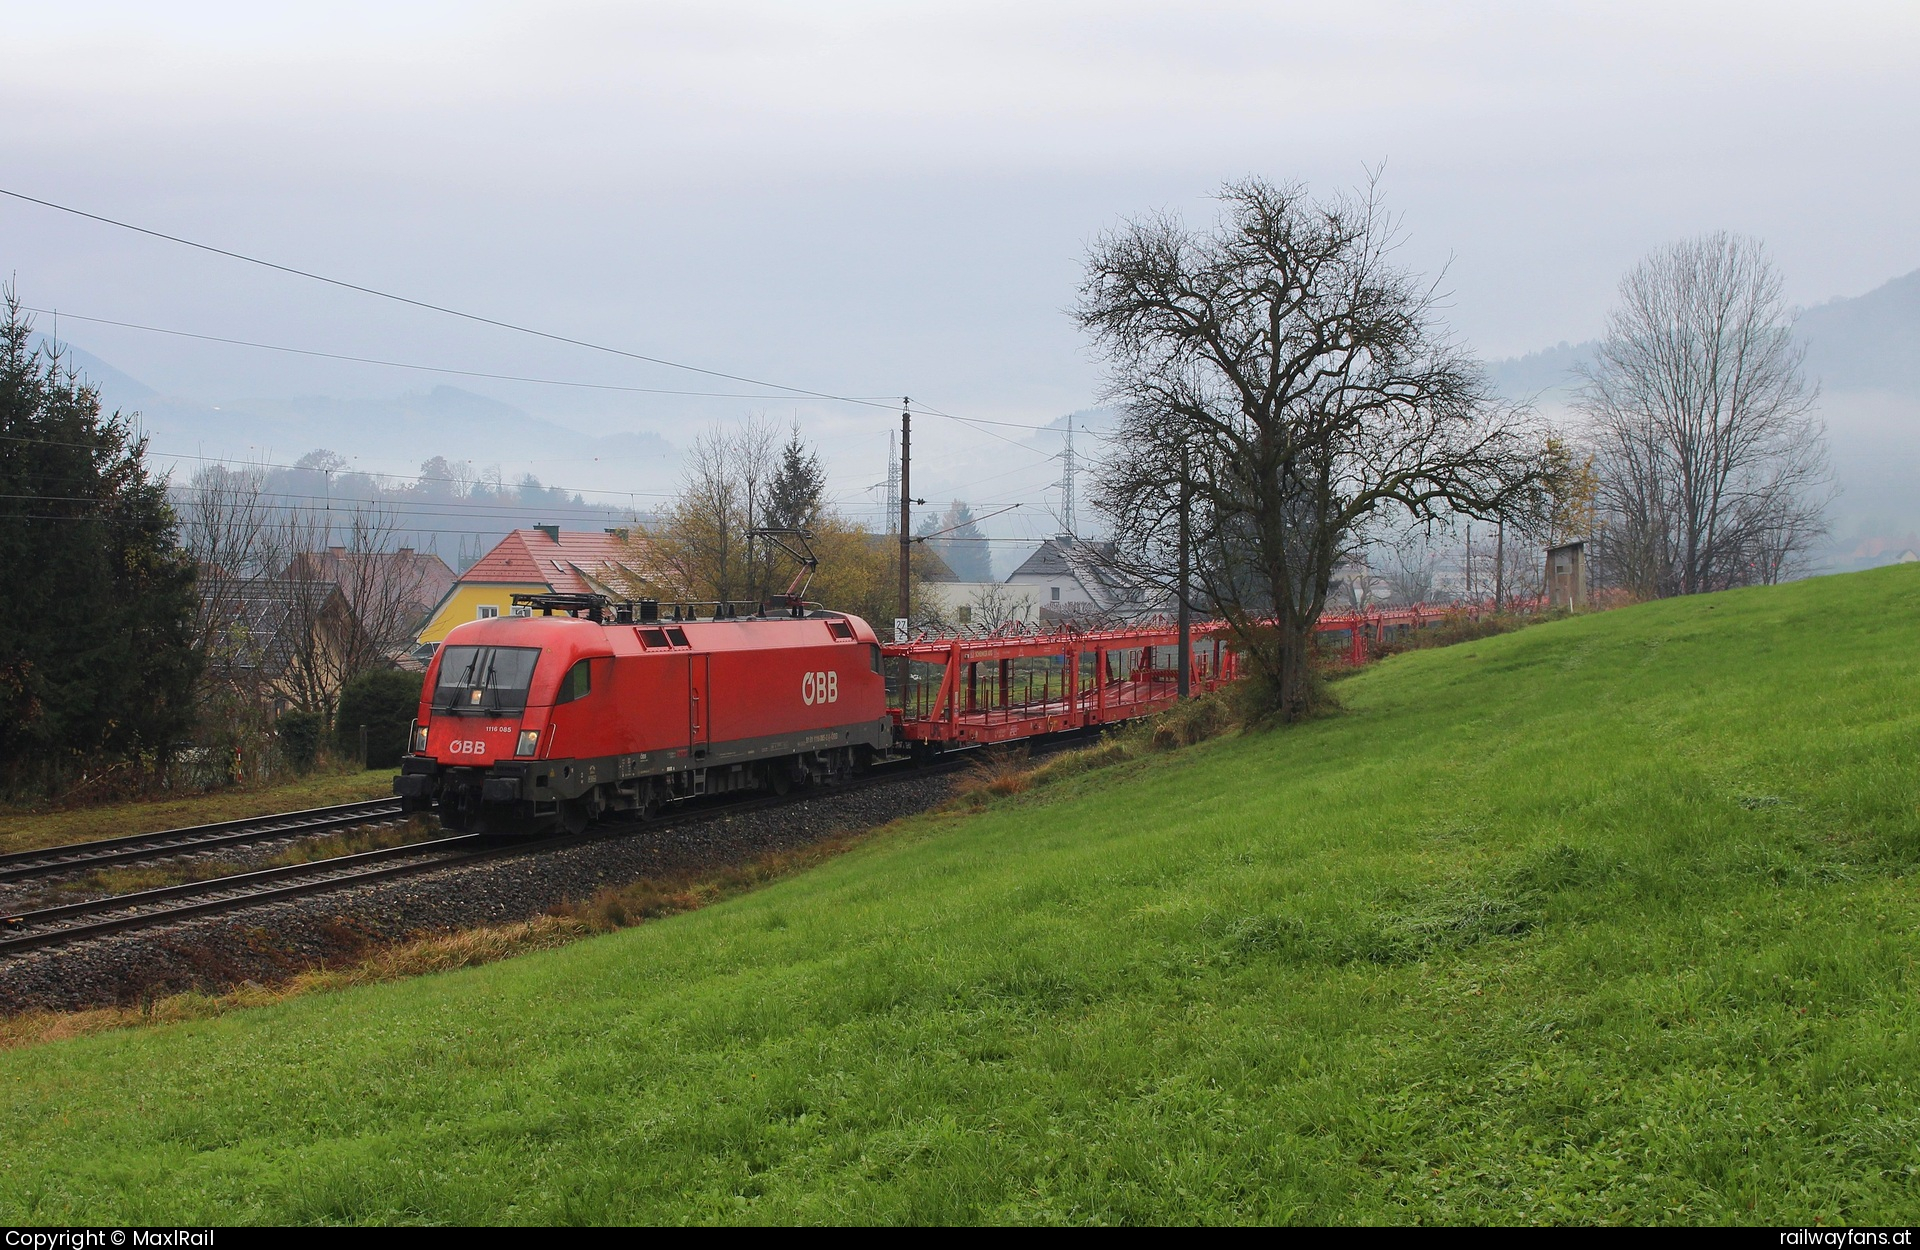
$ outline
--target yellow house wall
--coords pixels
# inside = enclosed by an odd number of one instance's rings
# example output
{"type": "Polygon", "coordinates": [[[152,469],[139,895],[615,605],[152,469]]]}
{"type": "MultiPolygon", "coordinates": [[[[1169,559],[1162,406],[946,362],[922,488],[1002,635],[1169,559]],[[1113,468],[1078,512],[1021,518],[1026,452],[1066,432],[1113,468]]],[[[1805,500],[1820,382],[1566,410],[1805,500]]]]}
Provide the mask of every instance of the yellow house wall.
{"type": "Polygon", "coordinates": [[[543,584],[512,584],[456,583],[448,595],[435,610],[416,639],[421,643],[440,643],[455,626],[478,618],[478,608],[483,605],[497,606],[500,616],[509,615],[513,593],[547,593],[552,588],[543,584]]]}

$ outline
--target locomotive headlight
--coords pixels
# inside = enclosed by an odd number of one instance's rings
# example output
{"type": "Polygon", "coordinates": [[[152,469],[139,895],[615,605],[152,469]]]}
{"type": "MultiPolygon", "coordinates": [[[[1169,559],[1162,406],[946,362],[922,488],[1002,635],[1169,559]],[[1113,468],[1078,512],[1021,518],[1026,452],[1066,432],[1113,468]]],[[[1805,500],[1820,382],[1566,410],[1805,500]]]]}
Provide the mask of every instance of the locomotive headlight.
{"type": "Polygon", "coordinates": [[[427,748],[428,734],[428,727],[415,721],[411,734],[411,751],[417,754],[425,752],[427,748]]]}
{"type": "Polygon", "coordinates": [[[516,757],[530,757],[534,755],[537,747],[539,732],[535,730],[522,730],[518,736],[515,753],[516,757]]]}

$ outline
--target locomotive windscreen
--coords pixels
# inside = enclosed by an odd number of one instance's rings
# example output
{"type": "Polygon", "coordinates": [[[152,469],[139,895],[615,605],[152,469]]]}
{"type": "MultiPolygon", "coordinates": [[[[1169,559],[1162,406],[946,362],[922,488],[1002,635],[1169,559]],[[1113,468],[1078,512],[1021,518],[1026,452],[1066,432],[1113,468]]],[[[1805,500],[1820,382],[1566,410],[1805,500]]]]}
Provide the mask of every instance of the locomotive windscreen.
{"type": "Polygon", "coordinates": [[[494,714],[523,712],[540,648],[449,646],[441,650],[439,675],[433,702],[434,711],[494,714]]]}

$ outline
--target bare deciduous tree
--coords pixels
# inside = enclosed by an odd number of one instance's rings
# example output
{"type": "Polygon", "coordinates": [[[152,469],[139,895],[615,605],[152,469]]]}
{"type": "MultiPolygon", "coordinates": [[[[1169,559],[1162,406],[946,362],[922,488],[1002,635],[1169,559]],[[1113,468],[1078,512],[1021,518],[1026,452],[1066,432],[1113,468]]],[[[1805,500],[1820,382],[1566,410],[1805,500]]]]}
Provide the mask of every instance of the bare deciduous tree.
{"type": "Polygon", "coordinates": [[[262,705],[277,699],[302,710],[327,714],[346,680],[384,663],[409,639],[421,596],[419,565],[391,550],[397,519],[385,505],[356,502],[350,510],[318,511],[273,499],[261,469],[212,465],[194,474],[180,500],[181,539],[200,569],[197,642],[205,661],[203,705],[221,716],[236,716],[238,705],[262,705]],[[339,547],[328,544],[336,528],[344,531],[339,547]]]}
{"type": "Polygon", "coordinates": [[[993,582],[978,585],[964,606],[968,609],[967,625],[983,633],[993,633],[1017,622],[1031,622],[1037,617],[1037,608],[1031,595],[1017,593],[1004,583],[993,582]]]}
{"type": "Polygon", "coordinates": [[[668,511],[663,524],[650,534],[652,566],[672,585],[658,587],[668,598],[683,596],[724,601],[757,599],[769,587],[771,554],[750,550],[746,535],[766,517],[769,489],[776,472],[775,428],[761,417],[751,416],[734,431],[714,426],[697,437],[688,453],[681,492],[668,511]]]}
{"type": "Polygon", "coordinates": [[[1118,558],[1130,574],[1171,588],[1180,500],[1188,498],[1197,595],[1221,614],[1280,715],[1291,720],[1309,709],[1311,637],[1337,565],[1357,552],[1370,522],[1390,512],[1418,521],[1462,512],[1486,517],[1516,511],[1538,494],[1540,440],[1524,412],[1496,408],[1479,366],[1448,339],[1434,318],[1434,294],[1389,259],[1395,231],[1371,187],[1361,196],[1317,203],[1300,188],[1251,179],[1223,188],[1224,216],[1211,231],[1194,231],[1166,215],[1135,221],[1093,247],[1077,316],[1111,361],[1109,395],[1123,407],[1117,448],[1096,473],[1096,503],[1112,521],[1118,558]]]}
{"type": "Polygon", "coordinates": [[[1417,531],[1409,531],[1391,544],[1392,561],[1386,576],[1394,602],[1405,605],[1424,603],[1433,600],[1438,561],[1430,540],[1417,531]]]}
{"type": "Polygon", "coordinates": [[[244,592],[247,585],[264,574],[272,555],[266,549],[274,512],[264,494],[264,471],[214,464],[195,471],[178,503],[181,541],[197,564],[199,600],[196,628],[197,646],[204,659],[203,679],[225,687],[251,686],[257,666],[252,663],[244,623],[244,592]]]}
{"type": "Polygon", "coordinates": [[[1584,372],[1582,406],[1590,418],[1600,484],[1597,563],[1608,579],[1644,597],[1694,593],[1791,577],[1824,529],[1828,476],[1823,427],[1813,414],[1816,394],[1800,375],[1801,351],[1793,345],[1778,276],[1759,242],[1721,232],[1671,245],[1644,260],[1624,278],[1599,356],[1584,372]]]}
{"type": "Polygon", "coordinates": [[[342,683],[363,672],[386,665],[409,646],[423,613],[433,606],[427,587],[426,563],[410,549],[397,546],[401,520],[392,506],[379,501],[357,501],[343,516],[336,509],[328,536],[340,540],[321,549],[303,546],[286,565],[286,578],[338,585],[360,626],[332,663],[342,683]]]}

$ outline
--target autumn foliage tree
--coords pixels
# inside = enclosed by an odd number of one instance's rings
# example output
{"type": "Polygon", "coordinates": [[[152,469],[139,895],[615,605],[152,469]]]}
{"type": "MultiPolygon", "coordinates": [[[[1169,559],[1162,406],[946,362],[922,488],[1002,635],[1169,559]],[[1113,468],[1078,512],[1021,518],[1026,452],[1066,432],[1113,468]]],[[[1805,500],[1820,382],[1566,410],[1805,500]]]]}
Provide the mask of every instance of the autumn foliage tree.
{"type": "Polygon", "coordinates": [[[897,593],[897,540],[874,533],[830,507],[825,500],[825,472],[817,456],[794,430],[776,454],[770,425],[751,416],[733,428],[715,426],[702,434],[691,449],[680,492],[658,523],[630,536],[628,558],[620,563],[634,574],[630,592],[672,602],[726,602],[748,612],[787,587],[796,569],[793,560],[772,543],[748,541],[756,527],[804,529],[819,562],[806,599],[878,623],[892,621],[897,593]]]}

